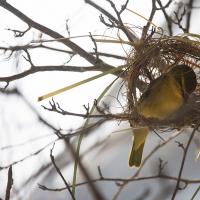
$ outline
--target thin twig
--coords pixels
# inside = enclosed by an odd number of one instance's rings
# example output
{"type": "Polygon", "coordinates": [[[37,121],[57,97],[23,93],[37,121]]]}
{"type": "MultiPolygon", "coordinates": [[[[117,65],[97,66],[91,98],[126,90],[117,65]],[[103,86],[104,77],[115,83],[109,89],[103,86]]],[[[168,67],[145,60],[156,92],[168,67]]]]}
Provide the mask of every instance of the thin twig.
{"type": "Polygon", "coordinates": [[[178,25],[178,26],[185,34],[187,32],[186,28],[185,27],[184,28],[182,24],[185,14],[186,16],[186,9],[187,8],[183,7],[183,11],[181,12],[182,5],[179,5],[177,11],[175,11],[174,10],[175,20],[171,19],[174,24],[178,25]]]}
{"type": "Polygon", "coordinates": [[[35,67],[32,61],[31,56],[27,49],[24,50],[27,55],[27,59],[25,56],[23,56],[26,61],[30,63],[31,67],[31,68],[35,67]]]}
{"type": "Polygon", "coordinates": [[[31,28],[31,26],[27,26],[29,27],[24,31],[22,31],[14,29],[8,29],[10,28],[6,29],[13,32],[15,37],[21,37],[25,35],[25,33],[27,33],[31,28]]]}
{"type": "MultiPolygon", "coordinates": [[[[14,7],[6,1],[1,0],[0,2],[0,6],[3,8],[7,10],[19,18],[24,22],[28,24],[28,26],[36,29],[43,33],[44,33],[55,39],[61,38],[65,38],[62,35],[57,32],[56,32],[49,28],[34,21],[23,13],[14,7]]],[[[95,57],[87,52],[79,46],[67,38],[63,40],[61,40],[59,41],[73,50],[73,52],[78,54],[89,62],[94,65],[97,63],[95,57]]],[[[98,60],[98,64],[103,62],[102,60],[98,60]]],[[[111,65],[107,65],[108,67],[111,65]]]]}
{"type": "MultiPolygon", "coordinates": [[[[52,164],[53,163],[49,162],[48,163],[40,167],[40,169],[39,169],[28,178],[30,179],[28,179],[21,184],[20,188],[24,188],[27,184],[30,185],[30,183],[37,179],[41,174],[48,171],[48,173],[45,173],[45,176],[43,176],[43,180],[47,177],[52,173],[52,164]]],[[[97,141],[89,148],[83,151],[81,155],[80,156],[81,159],[85,157],[88,153],[92,151],[92,150],[97,148],[105,142],[107,138],[104,139],[100,141],[97,141]]],[[[64,156],[66,152],[65,148],[56,158],[58,160],[63,160],[63,156],[64,156]]],[[[69,159],[67,159],[67,160],[63,165],[64,169],[65,168],[70,164],[73,162],[69,159]]],[[[88,130],[87,133],[88,135],[90,131],[92,131],[93,130],[88,130]]]]}
{"type": "MultiPolygon", "coordinates": [[[[91,181],[86,181],[79,183],[76,184],[76,187],[80,186],[85,185],[91,182],[93,183],[100,182],[115,182],[113,183],[122,182],[130,182],[128,183],[141,181],[148,180],[161,179],[169,181],[176,181],[179,179],[176,177],[165,175],[154,175],[156,176],[152,176],[136,177],[130,179],[128,178],[120,178],[100,177],[95,179],[89,180],[91,181]]],[[[180,180],[181,182],[187,184],[185,185],[192,184],[199,184],[200,182],[200,181],[198,178],[197,180],[193,179],[181,178],[180,180]]],[[[43,185],[40,185],[39,183],[39,187],[44,190],[59,192],[60,191],[66,190],[66,187],[58,188],[49,188],[43,185]]],[[[72,187],[71,185],[70,187],[72,187]]]]}
{"type": "Polygon", "coordinates": [[[115,23],[119,26],[117,27],[122,30],[126,35],[130,41],[134,41],[133,40],[138,38],[122,24],[121,23],[121,22],[111,14],[103,8],[98,5],[94,2],[90,0],[85,0],[85,4],[86,3],[90,5],[101,12],[102,13],[106,16],[107,16],[110,21],[115,23]]]}
{"type": "Polygon", "coordinates": [[[54,143],[59,140],[59,138],[47,144],[38,150],[26,156],[25,156],[22,158],[18,160],[14,161],[11,163],[7,165],[1,166],[0,167],[0,171],[3,170],[7,169],[11,166],[17,165],[18,164],[30,158],[32,158],[32,157],[37,155],[43,151],[48,147],[54,143]]]}
{"type": "Polygon", "coordinates": [[[189,147],[194,136],[196,132],[200,125],[200,124],[197,124],[197,125],[193,130],[190,136],[186,146],[183,150],[184,150],[184,152],[180,168],[178,177],[176,185],[174,192],[172,196],[172,200],[174,200],[176,196],[176,195],[178,192],[180,186],[181,178],[185,162],[189,147]]]}
{"type": "Polygon", "coordinates": [[[166,8],[170,6],[168,5],[170,5],[172,1],[170,0],[169,1],[167,5],[167,7],[162,5],[162,2],[159,0],[157,0],[158,4],[159,4],[160,8],[162,11],[167,23],[169,34],[171,37],[173,35],[172,24],[171,18],[169,16],[166,11],[166,8]]]}
{"type": "MultiPolygon", "coordinates": [[[[138,169],[134,174],[134,175],[129,178],[130,179],[135,179],[133,178],[138,177],[141,171],[148,161],[159,149],[163,147],[171,141],[182,133],[182,131],[179,131],[178,133],[172,136],[168,139],[167,140],[162,142],[162,143],[157,145],[144,159],[141,164],[141,165],[138,169]]],[[[116,193],[113,198],[113,200],[116,200],[119,195],[124,188],[129,182],[127,181],[128,182],[124,182],[116,193]]]]}
{"type": "MultiPolygon", "coordinates": [[[[0,170],[4,170],[10,168],[8,167],[16,165],[32,157],[37,155],[46,149],[54,143],[60,140],[64,139],[70,140],[68,139],[78,135],[84,131],[85,133],[94,129],[95,128],[96,128],[106,121],[107,120],[101,120],[93,124],[88,125],[87,127],[78,129],[75,131],[71,133],[65,134],[62,135],[45,145],[43,147],[28,155],[7,165],[1,166],[0,165],[0,170]]],[[[54,130],[53,126],[50,125],[50,127],[48,124],[44,123],[49,128],[54,130]]]]}
{"type": "Polygon", "coordinates": [[[62,174],[60,170],[56,164],[53,154],[53,151],[55,144],[54,142],[53,146],[50,151],[50,157],[53,164],[57,172],[63,181],[72,199],[75,200],[75,198],[73,194],[72,193],[71,189],[69,185],[62,174]]]}
{"type": "MultiPolygon", "coordinates": [[[[88,182],[88,184],[90,188],[93,195],[94,199],[99,200],[105,200],[105,199],[104,195],[100,192],[99,188],[92,182],[89,180],[92,180],[90,173],[87,171],[85,167],[79,159],[78,162],[78,163],[81,171],[84,176],[88,182]]],[[[77,155],[71,144],[67,141],[69,140],[65,140],[65,143],[66,145],[69,149],[71,154],[75,161],[77,159],[77,155]]]]}
{"type": "MultiPolygon", "coordinates": [[[[101,65],[84,67],[74,66],[69,66],[63,65],[53,66],[49,65],[47,66],[36,66],[32,67],[29,69],[20,73],[13,75],[5,77],[0,77],[0,82],[12,82],[12,81],[20,79],[36,73],[50,71],[58,71],[75,72],[80,72],[95,71],[99,71],[103,72],[107,70],[109,70],[109,68],[105,68],[105,66],[104,65],[100,66],[101,65]]],[[[116,74],[115,72],[115,74],[113,73],[115,76],[116,74]]],[[[111,67],[110,69],[112,69],[111,67]]]]}
{"type": "Polygon", "coordinates": [[[122,13],[126,8],[128,4],[129,0],[127,0],[125,4],[123,5],[122,6],[120,11],[118,11],[114,3],[112,2],[114,1],[109,0],[105,0],[110,3],[111,7],[112,7],[116,14],[118,19],[118,24],[117,22],[118,28],[120,28],[122,30],[129,40],[129,41],[133,42],[135,38],[135,37],[133,38],[131,33],[130,35],[130,32],[124,24],[121,18],[121,15],[122,13]]]}
{"type": "Polygon", "coordinates": [[[152,0],[152,7],[150,15],[146,25],[144,26],[141,37],[142,39],[146,39],[147,35],[147,33],[151,24],[151,20],[152,21],[154,16],[156,12],[156,0],[152,0]]]}
{"type": "Polygon", "coordinates": [[[200,185],[196,190],[191,199],[189,200],[194,200],[196,196],[200,190],[200,185]]]}
{"type": "Polygon", "coordinates": [[[97,44],[91,33],[90,32],[90,37],[94,45],[94,49],[93,47],[95,54],[97,61],[99,59],[99,55],[98,51],[97,44]]]}
{"type": "Polygon", "coordinates": [[[187,5],[187,9],[186,24],[186,32],[188,32],[189,33],[191,21],[192,10],[193,6],[194,0],[189,0],[189,3],[187,5]]]}
{"type": "MultiPolygon", "coordinates": [[[[8,51],[15,52],[13,51],[27,50],[31,49],[42,48],[54,51],[65,53],[72,55],[76,55],[75,54],[73,51],[67,50],[62,49],[49,46],[48,46],[40,43],[36,45],[27,44],[25,45],[7,46],[9,47],[1,46],[0,45],[0,50],[5,51],[5,52],[8,51]]],[[[126,60],[126,57],[123,56],[110,53],[100,52],[98,52],[99,56],[110,57],[117,59],[126,60]]],[[[89,52],[89,54],[95,55],[95,52],[89,52]]],[[[55,39],[54,41],[56,41],[55,39]]]]}
{"type": "Polygon", "coordinates": [[[12,165],[11,165],[8,170],[8,178],[6,191],[6,195],[5,200],[10,200],[10,195],[13,183],[13,176],[12,169],[12,165]]]}
{"type": "Polygon", "coordinates": [[[58,113],[64,115],[74,116],[78,117],[82,117],[87,119],[90,118],[101,118],[109,120],[115,120],[117,119],[122,120],[126,120],[132,118],[132,116],[128,113],[114,113],[116,114],[108,113],[102,113],[104,112],[100,110],[99,107],[96,107],[98,112],[100,112],[100,114],[95,114],[89,115],[88,113],[84,114],[71,112],[65,110],[57,103],[52,99],[53,100],[49,101],[50,107],[47,107],[43,105],[41,106],[46,110],[58,113]]]}

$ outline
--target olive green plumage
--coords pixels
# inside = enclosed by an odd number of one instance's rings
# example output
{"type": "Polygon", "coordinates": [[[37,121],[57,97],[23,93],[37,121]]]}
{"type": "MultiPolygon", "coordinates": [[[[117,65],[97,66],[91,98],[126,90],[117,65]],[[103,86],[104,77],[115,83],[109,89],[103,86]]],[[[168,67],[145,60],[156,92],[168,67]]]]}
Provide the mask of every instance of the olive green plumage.
{"type": "MultiPolygon", "coordinates": [[[[173,67],[170,71],[162,75],[156,79],[151,82],[147,89],[142,95],[138,102],[137,109],[138,114],[145,118],[153,118],[159,120],[163,120],[167,119],[179,109],[187,100],[190,94],[195,90],[197,83],[195,72],[194,73],[193,69],[186,65],[178,65],[173,67]]],[[[131,151],[129,159],[129,166],[140,166],[142,158],[143,150],[146,138],[148,134],[148,128],[142,127],[138,127],[133,129],[134,137],[133,145],[131,151]]]]}

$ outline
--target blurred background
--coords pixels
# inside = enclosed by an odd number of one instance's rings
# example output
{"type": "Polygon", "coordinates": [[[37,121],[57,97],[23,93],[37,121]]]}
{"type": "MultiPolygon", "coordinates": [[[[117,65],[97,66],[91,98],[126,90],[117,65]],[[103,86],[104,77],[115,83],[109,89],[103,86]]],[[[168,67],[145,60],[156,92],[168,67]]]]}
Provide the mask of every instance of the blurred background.
{"type": "MultiPolygon", "coordinates": [[[[41,102],[37,101],[38,97],[52,91],[77,82],[98,74],[98,71],[78,72],[71,72],[63,70],[55,70],[32,73],[10,82],[5,91],[6,81],[1,81],[0,108],[0,198],[5,198],[9,165],[13,166],[13,183],[10,199],[32,199],[36,200],[45,199],[72,199],[66,189],[61,191],[51,191],[40,189],[39,184],[53,189],[66,187],[53,165],[50,156],[50,151],[55,143],[53,153],[57,165],[68,183],[72,184],[74,165],[74,160],[71,155],[63,140],[58,140],[54,130],[59,130],[64,134],[73,133],[83,127],[86,120],[82,117],[61,114],[44,109],[43,106],[50,107],[49,102],[51,98],[41,102]]],[[[151,178],[135,181],[124,182],[119,179],[129,179],[138,173],[138,177],[157,176],[163,166],[162,174],[177,177],[182,159],[183,151],[176,142],[187,144],[191,131],[188,127],[181,135],[176,131],[163,134],[164,142],[154,133],[149,134],[144,150],[144,157],[148,155],[156,146],[160,145],[159,150],[152,154],[139,173],[138,168],[128,168],[128,159],[132,141],[132,132],[127,121],[112,120],[101,124],[87,132],[82,141],[80,153],[81,162],[91,177],[95,180],[95,184],[106,199],[133,200],[145,199],[150,200],[170,199],[177,181],[170,179],[151,178]],[[102,176],[110,180],[99,180],[102,176]]],[[[0,7],[0,15],[1,19],[0,28],[0,61],[0,77],[8,77],[22,73],[31,68],[31,62],[36,66],[81,66],[86,67],[91,65],[78,55],[72,55],[66,51],[72,51],[58,41],[43,42],[53,38],[33,28],[28,31],[21,37],[16,37],[17,30],[24,31],[28,28],[26,24],[4,8],[0,7]],[[11,48],[29,45],[28,52],[22,48],[18,50],[11,48]]],[[[72,37],[71,40],[87,51],[94,52],[94,44],[88,34],[124,38],[126,37],[113,28],[106,27],[99,19],[100,12],[82,0],[56,1],[22,0],[18,1],[8,0],[9,4],[18,9],[33,20],[59,33],[65,37],[72,37]]],[[[54,101],[59,103],[61,108],[70,112],[86,114],[86,110],[83,105],[92,107],[94,101],[117,76],[107,75],[100,78],[55,96],[54,101]]],[[[128,8],[136,13],[125,10],[122,16],[123,22],[129,26],[137,37],[141,36],[143,26],[147,23],[151,10],[151,0],[133,0],[128,2],[128,8]]],[[[118,79],[106,93],[101,101],[101,105],[109,108],[113,112],[121,112],[126,104],[126,89],[122,80],[118,79]]],[[[106,53],[121,56],[120,58],[101,56],[102,60],[113,66],[119,66],[126,63],[125,59],[131,50],[131,45],[97,42],[98,52],[106,53]]],[[[199,135],[197,134],[189,149],[186,159],[182,177],[191,180],[200,180],[199,170],[200,162],[197,158],[199,147],[199,135]]],[[[192,2],[194,7],[192,11],[190,32],[199,34],[199,3],[197,0],[192,2]]],[[[199,186],[198,181],[197,184],[180,184],[184,189],[179,191],[176,199],[190,199],[199,186]]],[[[76,199],[95,199],[87,183],[76,187],[76,199]]],[[[168,34],[166,20],[160,9],[153,18],[153,23],[163,28],[164,34],[168,34]]],[[[173,15],[174,10],[181,4],[188,5],[188,1],[172,1],[171,5],[166,9],[169,15],[173,15]]],[[[115,16],[113,9],[108,1],[97,1],[93,1],[115,16]]],[[[78,168],[77,177],[77,183],[87,181],[78,168]]],[[[179,27],[173,26],[173,35],[178,35],[183,33],[179,27]]],[[[118,9],[126,2],[122,0],[113,1],[118,9]]],[[[71,138],[70,142],[76,146],[78,137],[77,135],[71,138]]],[[[97,119],[90,119],[90,124],[96,123],[97,119]]],[[[169,1],[162,1],[164,6],[169,1]]],[[[195,199],[200,199],[198,193],[195,199]]]]}

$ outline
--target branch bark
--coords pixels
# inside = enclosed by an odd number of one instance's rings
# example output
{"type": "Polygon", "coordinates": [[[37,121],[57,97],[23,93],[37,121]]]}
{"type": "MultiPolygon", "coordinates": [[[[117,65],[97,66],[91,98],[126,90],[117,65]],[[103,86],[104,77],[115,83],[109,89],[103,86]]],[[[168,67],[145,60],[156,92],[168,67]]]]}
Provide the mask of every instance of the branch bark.
{"type": "Polygon", "coordinates": [[[0,0],[0,6],[5,9],[7,10],[19,18],[24,22],[30,27],[34,28],[46,34],[55,39],[62,39],[58,41],[60,42],[67,46],[71,49],[73,50],[73,52],[78,54],[82,57],[84,58],[90,63],[94,65],[99,64],[103,64],[107,66],[105,67],[111,67],[110,65],[106,64],[101,60],[99,58],[97,61],[96,57],[95,57],[87,52],[76,44],[67,38],[63,39],[65,38],[60,34],[59,33],[52,30],[45,26],[38,23],[34,21],[23,13],[4,0],[0,0]]]}

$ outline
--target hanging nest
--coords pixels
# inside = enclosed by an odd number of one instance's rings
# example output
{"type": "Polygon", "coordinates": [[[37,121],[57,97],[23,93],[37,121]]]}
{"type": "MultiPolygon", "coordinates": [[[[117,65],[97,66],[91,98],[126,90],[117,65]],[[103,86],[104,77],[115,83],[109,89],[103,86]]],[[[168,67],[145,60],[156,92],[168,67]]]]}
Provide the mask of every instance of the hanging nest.
{"type": "Polygon", "coordinates": [[[126,77],[125,79],[127,83],[127,118],[129,121],[131,126],[138,124],[147,126],[158,129],[163,127],[174,128],[181,127],[186,125],[192,127],[199,123],[200,105],[200,82],[199,78],[200,66],[200,35],[188,34],[187,35],[170,37],[165,36],[157,38],[150,37],[144,40],[139,40],[135,42],[129,56],[128,55],[127,62],[126,77]],[[196,90],[191,94],[186,104],[171,117],[167,120],[160,121],[153,119],[145,119],[138,115],[136,109],[136,105],[140,95],[137,94],[142,94],[149,84],[153,80],[161,75],[177,64],[185,64],[191,67],[195,71],[197,78],[197,82],[198,82],[196,90]]]}

